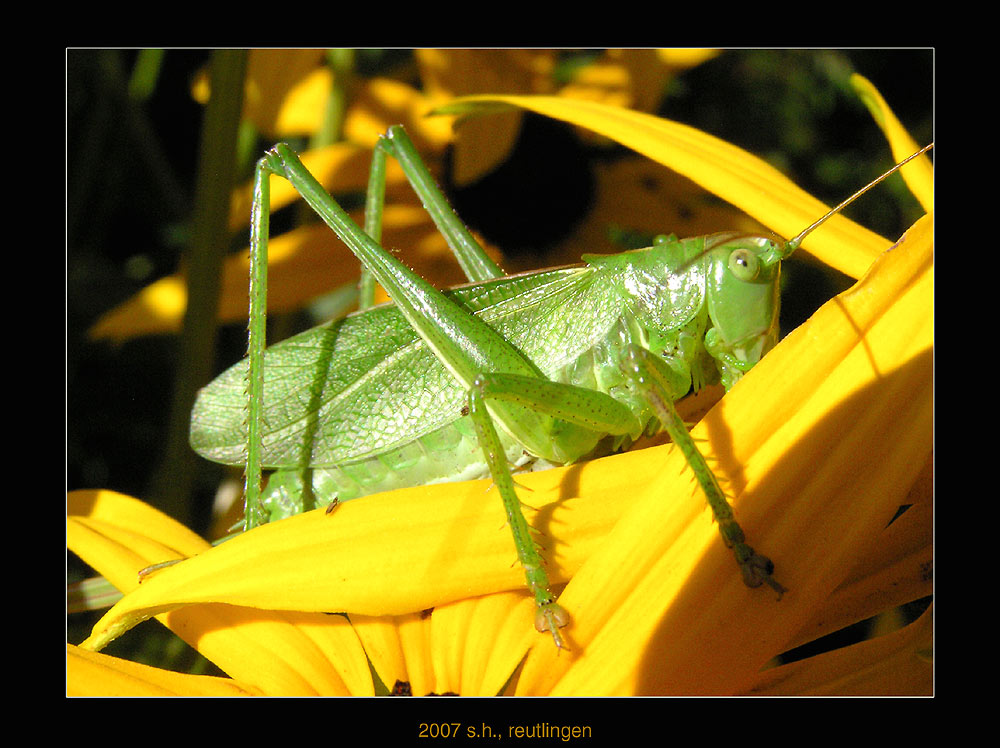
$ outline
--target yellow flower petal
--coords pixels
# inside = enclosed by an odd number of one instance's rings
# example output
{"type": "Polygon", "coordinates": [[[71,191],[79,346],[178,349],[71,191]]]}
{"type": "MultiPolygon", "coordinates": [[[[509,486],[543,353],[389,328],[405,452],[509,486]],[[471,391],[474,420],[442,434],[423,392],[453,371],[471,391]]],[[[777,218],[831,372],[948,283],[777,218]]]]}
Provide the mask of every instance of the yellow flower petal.
{"type": "Polygon", "coordinates": [[[809,622],[802,626],[799,634],[788,644],[788,648],[794,648],[900,605],[931,595],[933,591],[933,478],[932,473],[933,455],[928,455],[923,471],[914,484],[904,503],[913,504],[880,535],[878,544],[867,548],[848,576],[831,594],[809,622]]]}
{"type": "MultiPolygon", "coordinates": [[[[429,102],[441,103],[457,96],[484,90],[512,93],[551,93],[551,71],[556,59],[553,50],[447,50],[425,49],[414,52],[429,102]]],[[[455,132],[451,177],[456,185],[468,185],[498,166],[508,155],[515,143],[520,129],[521,113],[512,111],[486,122],[473,122],[455,132]]]]}
{"type": "Polygon", "coordinates": [[[708,48],[667,48],[657,50],[657,54],[664,63],[680,70],[695,66],[712,59],[720,54],[720,50],[708,48]]]}
{"type": "MultiPolygon", "coordinates": [[[[257,129],[269,135],[309,132],[319,121],[326,98],[320,94],[304,95],[303,86],[324,86],[329,91],[328,69],[322,67],[325,53],[323,49],[255,49],[250,51],[244,91],[243,118],[253,122],[257,129]],[[276,122],[283,119],[282,127],[276,126],[276,122]],[[324,69],[327,73],[323,81],[324,69]]],[[[211,95],[208,70],[201,70],[192,84],[192,97],[204,105],[211,95]]]]}
{"type": "MultiPolygon", "coordinates": [[[[351,622],[356,631],[373,668],[382,680],[386,689],[391,690],[397,681],[412,682],[407,663],[407,659],[400,640],[400,618],[387,616],[367,616],[352,613],[351,622]]],[[[419,619],[420,613],[411,615],[419,619]]]]}
{"type": "MultiPolygon", "coordinates": [[[[511,106],[524,108],[593,130],[668,166],[742,209],[783,236],[790,238],[827,212],[828,208],[797,186],[768,164],[733,145],[690,127],[651,115],[588,101],[554,97],[481,95],[465,97],[437,110],[442,113],[461,114],[501,110],[511,106]]],[[[892,243],[838,214],[808,237],[802,248],[829,265],[855,277],[860,277],[872,261],[892,243]]]]}
{"type": "Polygon", "coordinates": [[[422,92],[406,84],[387,78],[374,78],[358,88],[352,100],[345,124],[344,136],[346,140],[371,147],[390,125],[403,124],[420,154],[439,154],[451,140],[451,118],[427,117],[432,104],[422,92]]]}
{"type": "MultiPolygon", "coordinates": [[[[371,694],[373,690],[364,652],[353,629],[343,618],[314,613],[269,611],[210,604],[193,606],[167,613],[168,607],[148,611],[132,620],[132,626],[153,615],[234,678],[240,688],[272,695],[371,694]]],[[[133,498],[107,491],[79,491],[68,494],[67,546],[122,591],[140,595],[159,575],[184,564],[156,572],[139,585],[137,571],[154,563],[196,554],[209,548],[207,543],[173,520],[133,498]]]]}
{"type": "MultiPolygon", "coordinates": [[[[149,616],[197,603],[219,603],[276,610],[339,611],[369,615],[398,615],[428,609],[444,603],[503,590],[522,590],[524,574],[516,564],[500,501],[488,493],[489,480],[403,489],[344,504],[328,516],[321,509],[258,528],[156,573],[118,603],[94,628],[94,633],[83,646],[97,650],[149,616]]],[[[626,491],[613,500],[605,498],[612,475],[595,476],[583,465],[520,476],[518,482],[530,489],[524,503],[540,508],[533,525],[554,540],[550,572],[554,580],[566,579],[597,546],[632,495],[626,491]],[[575,483],[581,499],[566,494],[566,475],[575,483]],[[560,543],[558,539],[571,529],[573,542],[560,543]]],[[[649,473],[625,467],[637,482],[650,479],[649,473]]],[[[624,466],[635,456],[618,455],[624,466]]]]}
{"type": "Polygon", "coordinates": [[[414,52],[424,90],[431,100],[438,103],[456,96],[479,91],[550,93],[553,87],[551,76],[556,63],[555,50],[498,49],[494,50],[421,49],[414,52]]]}
{"type": "Polygon", "coordinates": [[[472,696],[493,696],[499,693],[528,649],[538,637],[536,632],[524,623],[533,619],[535,607],[534,599],[525,591],[518,590],[462,600],[435,608],[431,616],[432,626],[431,631],[436,693],[452,692],[472,696]]]}
{"type": "Polygon", "coordinates": [[[67,542],[69,547],[121,591],[127,592],[139,586],[138,571],[152,564],[195,555],[210,547],[207,542],[185,527],[137,499],[111,491],[87,491],[71,491],[67,497],[67,542]]]}
{"type": "Polygon", "coordinates": [[[533,618],[535,603],[526,591],[517,590],[461,600],[418,613],[392,617],[350,616],[376,671],[390,691],[397,682],[405,683],[414,695],[443,694],[448,693],[476,696],[493,696],[499,694],[537,635],[523,624],[533,618]]]}
{"type": "MultiPolygon", "coordinates": [[[[613,49],[606,51],[591,63],[578,69],[570,82],[559,90],[560,97],[580,98],[598,101],[639,111],[653,112],[658,108],[669,79],[675,74],[709,59],[718,53],[712,50],[613,49]]],[[[477,89],[494,93],[501,93],[500,89],[477,89]]]]}
{"type": "Polygon", "coordinates": [[[104,313],[89,330],[89,336],[94,340],[109,340],[120,342],[139,336],[179,330],[187,304],[187,286],[182,276],[174,275],[156,281],[125,302],[104,313]]]}
{"type": "Polygon", "coordinates": [[[333,72],[329,67],[323,66],[312,70],[305,76],[298,80],[290,87],[275,116],[272,128],[273,137],[284,138],[313,134],[321,127],[334,80],[333,72]]]}
{"type": "Polygon", "coordinates": [[[764,672],[750,692],[754,695],[780,695],[785,694],[850,696],[854,695],[923,696],[932,694],[928,686],[933,682],[932,652],[933,623],[931,606],[917,621],[904,628],[887,635],[764,672]]]}
{"type": "MultiPolygon", "coordinates": [[[[872,115],[878,125],[884,132],[892,150],[893,157],[897,163],[919,150],[924,144],[917,144],[902,125],[876,88],[862,76],[855,74],[851,76],[851,83],[872,115]]],[[[901,174],[912,192],[927,212],[933,210],[933,170],[929,158],[925,155],[908,164],[901,169],[901,174]]]]}
{"type": "Polygon", "coordinates": [[[227,696],[256,695],[240,687],[235,681],[224,678],[184,674],[163,670],[67,645],[67,696],[227,696]]]}

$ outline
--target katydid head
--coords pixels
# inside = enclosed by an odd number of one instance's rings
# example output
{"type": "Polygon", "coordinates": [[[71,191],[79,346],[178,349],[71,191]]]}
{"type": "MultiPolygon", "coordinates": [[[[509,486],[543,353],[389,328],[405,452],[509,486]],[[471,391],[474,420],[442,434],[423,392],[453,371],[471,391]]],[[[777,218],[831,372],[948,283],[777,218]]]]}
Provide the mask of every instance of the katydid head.
{"type": "Polygon", "coordinates": [[[805,237],[862,195],[906,164],[932,148],[933,142],[902,161],[840,203],[788,242],[781,242],[758,236],[731,234],[718,234],[706,238],[703,253],[693,260],[703,260],[706,268],[706,295],[712,326],[706,335],[706,348],[716,361],[723,383],[727,389],[757,362],[778,341],[778,318],[779,304],[778,285],[781,262],[798,249],[805,237]]]}
{"type": "Polygon", "coordinates": [[[705,237],[705,275],[707,308],[712,325],[706,337],[706,347],[716,360],[723,383],[727,389],[775,345],[778,339],[779,288],[780,262],[769,261],[782,247],[777,241],[759,236],[726,233],[705,237]]]}

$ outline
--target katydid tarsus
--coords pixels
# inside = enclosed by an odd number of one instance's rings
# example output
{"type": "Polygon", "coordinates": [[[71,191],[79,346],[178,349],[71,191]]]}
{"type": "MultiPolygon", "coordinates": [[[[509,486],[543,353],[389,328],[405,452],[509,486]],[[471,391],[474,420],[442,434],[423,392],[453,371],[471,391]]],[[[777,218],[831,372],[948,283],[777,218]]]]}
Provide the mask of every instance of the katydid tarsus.
{"type": "Polygon", "coordinates": [[[568,464],[587,457],[605,437],[618,449],[653,429],[666,430],[688,461],[749,587],[767,584],[781,596],[785,589],[773,576],[773,563],[748,545],[723,492],[673,404],[691,390],[719,380],[727,390],[777,342],[779,264],[822,222],[907,162],[903,161],[785,244],[765,237],[727,233],[682,240],[660,236],[651,248],[604,256],[583,255],[583,265],[505,276],[456,216],[401,127],[392,127],[380,139],[373,156],[364,230],[354,223],[285,144],[277,144],[258,162],[255,174],[251,237],[250,355],[202,390],[192,413],[191,444],[200,455],[217,462],[246,465],[245,529],[310,509],[398,487],[490,477],[502,499],[526,582],[537,603],[536,627],[564,646],[561,630],[570,620],[552,594],[542,559],[518,499],[510,469],[532,463],[568,464]],[[270,174],[284,177],[361,261],[394,301],[362,310],[263,349],[270,174]],[[442,293],[378,245],[386,156],[395,156],[471,282],[442,293]],[[262,469],[275,469],[261,493],[262,469]]]}

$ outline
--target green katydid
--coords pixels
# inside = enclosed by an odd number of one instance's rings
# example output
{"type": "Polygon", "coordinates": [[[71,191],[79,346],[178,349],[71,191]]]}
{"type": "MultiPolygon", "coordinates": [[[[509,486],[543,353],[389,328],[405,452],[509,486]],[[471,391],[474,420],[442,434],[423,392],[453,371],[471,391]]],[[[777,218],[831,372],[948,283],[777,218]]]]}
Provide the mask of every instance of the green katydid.
{"type": "Polygon", "coordinates": [[[772,561],[750,548],[718,483],[673,405],[691,390],[719,380],[727,390],[778,341],[778,279],[781,260],[794,252],[807,234],[909,160],[904,161],[828,213],[788,243],[731,232],[684,240],[660,236],[652,247],[609,256],[583,255],[584,265],[508,276],[488,257],[446,202],[401,126],[392,128],[380,139],[373,156],[364,231],[353,222],[285,144],[277,144],[258,162],[255,175],[251,243],[250,355],[202,390],[192,413],[191,444],[200,455],[217,462],[246,465],[245,529],[303,511],[402,486],[490,477],[501,495],[526,581],[537,603],[536,628],[550,632],[559,648],[568,616],[556,601],[516,493],[510,466],[569,463],[586,458],[603,438],[619,449],[650,430],[665,429],[687,458],[748,586],[770,585],[780,596],[785,590],[774,577],[772,561]],[[263,350],[270,174],[282,175],[347,245],[393,300],[307,331],[263,350]],[[395,156],[471,282],[442,293],[378,245],[386,155],[395,156]],[[263,468],[275,470],[261,494],[263,468]]]}

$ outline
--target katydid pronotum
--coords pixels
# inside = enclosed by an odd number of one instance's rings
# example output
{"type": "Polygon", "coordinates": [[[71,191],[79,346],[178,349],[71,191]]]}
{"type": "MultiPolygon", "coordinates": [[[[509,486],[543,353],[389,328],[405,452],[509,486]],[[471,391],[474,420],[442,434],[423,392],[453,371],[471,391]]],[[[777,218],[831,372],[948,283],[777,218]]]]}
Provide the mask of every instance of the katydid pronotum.
{"type": "Polygon", "coordinates": [[[246,465],[245,529],[311,509],[398,487],[490,477],[502,498],[518,558],[537,605],[535,625],[563,648],[562,629],[570,620],[553,595],[540,553],[518,499],[510,469],[533,463],[568,464],[587,457],[603,438],[619,449],[649,430],[665,429],[687,459],[748,587],[768,585],[781,596],[772,561],[749,546],[724,494],[673,404],[691,390],[719,380],[727,390],[778,341],[779,265],[811,231],[905,162],[853,195],[786,244],[758,236],[724,233],[688,239],[660,236],[651,248],[604,256],[583,255],[584,265],[506,276],[485,253],[448,204],[401,127],[391,127],[374,148],[364,230],[354,223],[284,143],[274,146],[256,165],[251,233],[251,308],[249,356],[202,390],[192,413],[191,444],[198,453],[215,462],[246,465]],[[307,331],[264,350],[270,174],[282,175],[347,245],[393,300],[307,331]],[[395,156],[471,282],[442,293],[379,245],[386,155],[395,156]],[[262,494],[261,473],[274,469],[262,494]]]}

